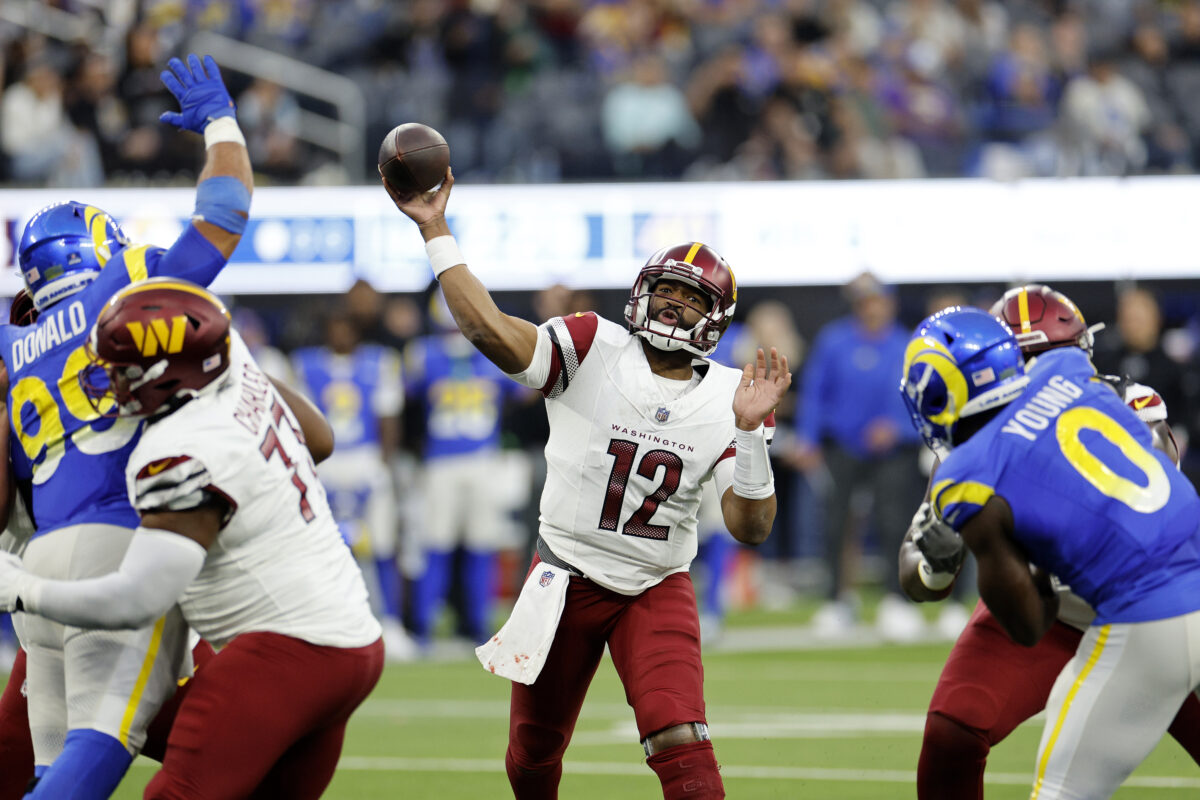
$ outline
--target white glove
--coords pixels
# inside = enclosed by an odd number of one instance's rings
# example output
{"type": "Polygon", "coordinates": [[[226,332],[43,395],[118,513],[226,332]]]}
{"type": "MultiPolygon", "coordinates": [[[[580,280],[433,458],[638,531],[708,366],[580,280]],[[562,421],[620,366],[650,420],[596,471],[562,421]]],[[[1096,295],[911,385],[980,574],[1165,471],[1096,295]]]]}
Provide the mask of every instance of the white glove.
{"type": "Polygon", "coordinates": [[[919,507],[910,524],[910,538],[920,551],[921,559],[918,566],[919,576],[923,584],[932,591],[942,591],[952,583],[962,565],[966,551],[965,545],[959,533],[938,518],[929,503],[925,502],[919,507]]]}
{"type": "Polygon", "coordinates": [[[29,576],[23,567],[21,558],[11,553],[3,552],[0,556],[0,612],[5,613],[13,612],[16,608],[20,590],[25,584],[29,576]]]}

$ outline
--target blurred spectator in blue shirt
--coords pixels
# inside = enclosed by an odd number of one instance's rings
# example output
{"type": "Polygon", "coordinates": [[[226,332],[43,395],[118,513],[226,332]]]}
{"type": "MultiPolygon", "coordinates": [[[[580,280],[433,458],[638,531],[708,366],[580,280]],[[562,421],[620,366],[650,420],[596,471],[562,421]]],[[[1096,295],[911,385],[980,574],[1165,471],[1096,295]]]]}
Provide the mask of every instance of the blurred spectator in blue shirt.
{"type": "Polygon", "coordinates": [[[828,602],[817,614],[813,624],[821,635],[842,633],[855,619],[854,575],[848,567],[847,553],[857,542],[849,536],[851,517],[865,492],[871,499],[871,520],[884,564],[887,594],[880,608],[878,622],[883,635],[900,640],[917,637],[923,624],[921,615],[901,596],[896,558],[913,507],[922,494],[917,465],[918,440],[897,389],[898,371],[910,335],[896,320],[897,304],[893,290],[865,272],[846,285],[845,294],[853,313],[828,324],[819,332],[804,368],[797,413],[798,445],[797,466],[812,474],[823,466],[829,475],[825,495],[825,560],[829,578],[828,602]]]}

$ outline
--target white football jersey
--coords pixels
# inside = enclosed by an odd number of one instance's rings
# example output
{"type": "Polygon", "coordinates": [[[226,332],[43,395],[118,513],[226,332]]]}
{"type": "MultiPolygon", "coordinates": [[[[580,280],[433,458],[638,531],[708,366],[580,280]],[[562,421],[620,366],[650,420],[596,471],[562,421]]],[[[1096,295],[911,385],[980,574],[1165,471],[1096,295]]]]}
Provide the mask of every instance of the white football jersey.
{"type": "Polygon", "coordinates": [[[615,324],[588,313],[553,319],[541,327],[538,335],[547,339],[538,349],[550,372],[536,362],[516,378],[543,391],[551,433],[545,451],[549,471],[540,504],[540,533],[554,554],[603,587],[627,595],[638,594],[672,574],[687,570],[697,550],[697,517],[704,481],[709,479],[717,463],[734,456],[735,420],[731,404],[742,373],[702,358],[695,362],[703,377],[687,392],[673,399],[659,387],[645,357],[641,339],[615,324]]]}
{"type": "Polygon", "coordinates": [[[128,462],[126,477],[130,501],[139,512],[193,509],[215,494],[227,501],[232,511],[207,555],[204,566],[179,602],[190,625],[204,638],[219,647],[244,631],[276,632],[320,645],[359,648],[378,640],[382,629],[371,613],[363,577],[335,523],[295,417],[255,363],[239,335],[232,333],[229,371],[217,391],[206,392],[170,414],[147,425],[128,462]]]}

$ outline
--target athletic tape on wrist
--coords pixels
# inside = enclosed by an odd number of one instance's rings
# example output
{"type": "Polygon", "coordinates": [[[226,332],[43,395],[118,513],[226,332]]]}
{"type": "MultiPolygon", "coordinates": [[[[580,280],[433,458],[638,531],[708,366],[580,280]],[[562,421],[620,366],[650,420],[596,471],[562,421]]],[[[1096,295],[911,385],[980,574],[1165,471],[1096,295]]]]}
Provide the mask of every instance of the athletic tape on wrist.
{"type": "Polygon", "coordinates": [[[196,202],[192,218],[202,220],[235,234],[241,235],[246,228],[250,203],[250,191],[239,179],[231,176],[215,176],[200,182],[197,187],[196,202]]]}
{"type": "Polygon", "coordinates": [[[203,132],[206,150],[218,143],[228,142],[246,146],[246,141],[234,116],[223,116],[212,120],[205,127],[203,132]]]}
{"type": "Polygon", "coordinates": [[[953,573],[935,572],[931,566],[922,556],[918,564],[918,574],[921,581],[924,586],[932,591],[942,591],[951,585],[957,576],[953,573]]]}
{"type": "Polygon", "coordinates": [[[773,475],[764,428],[761,426],[753,431],[745,431],[739,428],[735,432],[735,447],[736,447],[732,488],[735,494],[746,499],[759,500],[769,497],[774,494],[773,475]]]}
{"type": "Polygon", "coordinates": [[[450,235],[442,235],[434,238],[426,242],[425,246],[435,278],[439,278],[441,273],[452,267],[466,263],[454,237],[450,235]]]}

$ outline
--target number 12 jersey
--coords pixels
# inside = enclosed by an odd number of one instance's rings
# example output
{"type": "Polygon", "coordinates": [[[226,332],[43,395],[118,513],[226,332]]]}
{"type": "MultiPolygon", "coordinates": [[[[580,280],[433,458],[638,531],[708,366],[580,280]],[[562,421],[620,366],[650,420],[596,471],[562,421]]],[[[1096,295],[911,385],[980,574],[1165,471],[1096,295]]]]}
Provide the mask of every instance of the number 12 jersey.
{"type": "Polygon", "coordinates": [[[544,393],[551,434],[545,449],[548,473],[540,505],[540,533],[556,556],[574,566],[595,583],[621,594],[634,595],[689,567],[697,548],[697,515],[704,481],[710,478],[718,462],[733,458],[735,425],[732,401],[742,373],[704,359],[695,361],[696,377],[690,389],[677,397],[661,388],[643,353],[643,340],[615,324],[588,313],[550,320],[537,331],[541,341],[529,370],[514,378],[544,393]]]}

